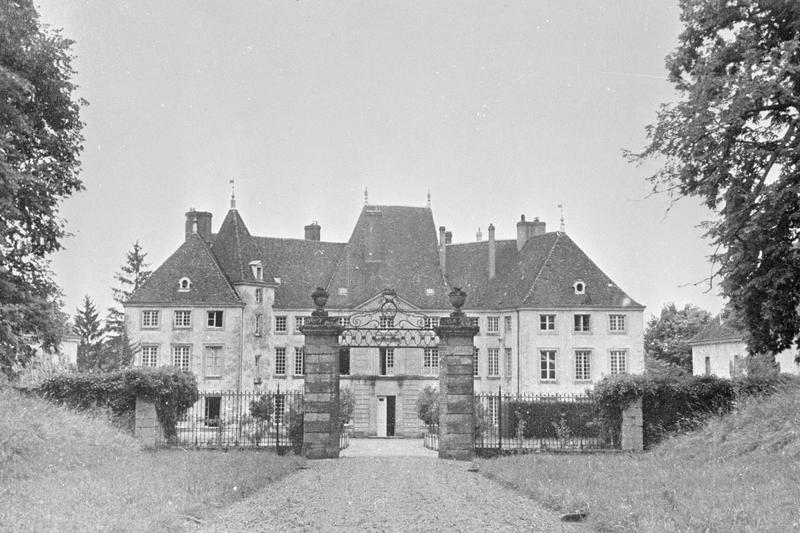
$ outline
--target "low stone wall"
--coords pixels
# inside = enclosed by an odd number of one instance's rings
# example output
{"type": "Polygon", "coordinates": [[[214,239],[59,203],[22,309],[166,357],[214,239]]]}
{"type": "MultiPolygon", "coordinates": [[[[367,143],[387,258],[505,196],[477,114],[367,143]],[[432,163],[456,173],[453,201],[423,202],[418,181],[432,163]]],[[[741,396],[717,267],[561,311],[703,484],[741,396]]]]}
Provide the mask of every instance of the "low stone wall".
{"type": "Polygon", "coordinates": [[[163,431],[157,417],[155,405],[153,402],[141,398],[137,398],[136,403],[135,415],[134,436],[142,445],[145,448],[155,448],[158,442],[162,437],[163,431]]]}
{"type": "Polygon", "coordinates": [[[624,451],[643,451],[643,422],[642,399],[638,398],[628,406],[622,413],[621,442],[621,449],[624,451]]]}

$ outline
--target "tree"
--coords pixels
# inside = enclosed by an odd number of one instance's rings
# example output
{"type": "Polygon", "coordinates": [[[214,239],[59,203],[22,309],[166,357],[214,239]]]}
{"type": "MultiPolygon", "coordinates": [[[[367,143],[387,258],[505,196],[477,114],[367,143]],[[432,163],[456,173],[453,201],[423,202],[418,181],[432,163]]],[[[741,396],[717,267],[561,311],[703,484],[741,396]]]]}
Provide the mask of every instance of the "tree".
{"type": "Polygon", "coordinates": [[[47,257],[61,247],[60,242],[65,233],[64,224],[58,214],[60,203],[83,186],[77,176],[80,165],[78,158],[82,147],[80,108],[84,101],[73,98],[71,42],[56,31],[42,30],[32,0],[7,0],[0,3],[0,159],[0,327],[0,368],[8,374],[15,365],[25,364],[31,355],[30,342],[39,342],[45,350],[58,347],[63,327],[60,317],[59,291],[52,279],[47,257]]]}
{"type": "Polygon", "coordinates": [[[673,302],[664,306],[658,318],[653,317],[648,321],[644,336],[644,344],[646,355],[660,361],[678,366],[692,374],[692,363],[691,348],[687,342],[707,325],[712,318],[710,313],[694,305],[686,304],[683,309],[678,310],[673,302]]]}
{"type": "MultiPolygon", "coordinates": [[[[105,322],[106,342],[104,348],[104,357],[109,370],[124,368],[132,363],[135,351],[135,347],[131,343],[125,327],[123,311],[117,307],[110,307],[108,311],[105,322]]],[[[121,286],[112,288],[114,300],[120,304],[124,304],[137,289],[148,279],[152,272],[146,269],[150,265],[145,262],[146,254],[137,240],[126,254],[126,260],[114,277],[121,286]]]]}
{"type": "Polygon", "coordinates": [[[74,332],[81,338],[78,348],[77,361],[78,369],[82,371],[99,370],[105,370],[103,363],[103,330],[95,306],[90,297],[86,295],[83,300],[83,306],[76,309],[74,320],[74,332]]]}
{"type": "Polygon", "coordinates": [[[439,423],[439,399],[438,390],[428,385],[421,391],[416,403],[418,417],[430,428],[439,423]]]}
{"type": "Polygon", "coordinates": [[[655,124],[647,127],[649,143],[641,153],[626,153],[631,161],[640,162],[652,158],[664,158],[664,166],[649,178],[655,191],[668,191],[676,202],[680,197],[696,197],[720,216],[704,224],[707,236],[716,246],[709,286],[718,278],[723,293],[741,315],[747,329],[745,336],[751,353],[782,351],[800,340],[800,240],[800,3],[795,0],[754,1],[736,0],[681,0],[683,29],[678,46],[666,60],[669,77],[681,97],[678,102],[661,106],[655,124]]]}

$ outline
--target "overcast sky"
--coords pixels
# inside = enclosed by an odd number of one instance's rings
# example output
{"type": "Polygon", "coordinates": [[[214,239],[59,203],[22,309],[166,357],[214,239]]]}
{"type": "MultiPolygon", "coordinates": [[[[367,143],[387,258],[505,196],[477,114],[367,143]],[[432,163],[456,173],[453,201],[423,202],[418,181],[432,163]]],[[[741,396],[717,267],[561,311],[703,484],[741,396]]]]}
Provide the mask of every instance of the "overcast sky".
{"type": "Polygon", "coordinates": [[[325,241],[347,241],[363,204],[365,186],[372,204],[424,206],[429,190],[435,222],[453,231],[455,242],[470,242],[492,222],[499,238],[514,238],[520,214],[543,219],[551,230],[559,229],[559,204],[563,204],[567,233],[631,297],[648,307],[644,315],[657,314],[666,302],[693,303],[716,313],[723,304],[716,287],[694,286],[710,274],[710,248],[696,225],[712,216],[694,199],[683,200],[667,214],[668,197],[650,197],[646,177],[655,167],[638,168],[622,159],[622,148],[642,149],[646,125],[653,122],[659,104],[677,98],[665,77],[664,58],[675,46],[680,27],[677,0],[556,0],[529,2],[324,2],[301,0],[214,2],[80,0],[41,0],[41,19],[73,39],[79,95],[90,102],[81,115],[86,123],[81,176],[87,189],[64,202],[62,211],[72,235],[52,263],[71,315],[86,293],[103,309],[111,304],[113,276],[138,238],[155,268],[183,241],[184,214],[189,207],[213,212],[215,232],[229,207],[231,178],[235,178],[238,209],[253,235],[303,238],[303,226],[317,219],[325,241]]]}

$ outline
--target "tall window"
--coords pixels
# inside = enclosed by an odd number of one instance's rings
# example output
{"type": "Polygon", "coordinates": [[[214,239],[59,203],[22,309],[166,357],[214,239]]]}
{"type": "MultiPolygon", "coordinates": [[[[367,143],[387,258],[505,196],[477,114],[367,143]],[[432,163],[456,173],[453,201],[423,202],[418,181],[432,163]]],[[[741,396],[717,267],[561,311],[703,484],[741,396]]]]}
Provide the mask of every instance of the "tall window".
{"type": "Polygon", "coordinates": [[[499,377],[499,348],[488,348],[488,366],[487,373],[489,377],[499,377]]]}
{"type": "Polygon", "coordinates": [[[176,310],[174,313],[174,327],[179,328],[191,328],[191,310],[176,310]]]}
{"type": "Polygon", "coordinates": [[[626,323],[625,318],[627,317],[623,314],[609,314],[609,331],[617,333],[624,333],[626,330],[626,323]]]}
{"type": "Polygon", "coordinates": [[[275,316],[275,333],[286,333],[287,329],[287,316],[275,316]]]}
{"type": "Polygon", "coordinates": [[[540,322],[539,329],[542,331],[556,331],[556,314],[540,314],[540,322]]]}
{"type": "Polygon", "coordinates": [[[473,363],[473,375],[475,376],[479,376],[479,350],[478,348],[474,348],[473,363]]]}
{"type": "Polygon", "coordinates": [[[286,373],[286,347],[275,347],[275,374],[283,377],[286,373]]]}
{"type": "Polygon", "coordinates": [[[385,329],[391,328],[394,327],[394,317],[390,316],[381,316],[379,322],[379,327],[385,329]]]}
{"type": "Polygon", "coordinates": [[[439,371],[439,352],[438,348],[425,348],[423,355],[423,373],[426,375],[438,375],[439,371]]]}
{"type": "Polygon", "coordinates": [[[300,375],[304,375],[305,371],[304,360],[304,347],[295,347],[294,350],[294,374],[299,376],[300,375]]]}
{"type": "Polygon", "coordinates": [[[505,348],[505,375],[508,379],[512,376],[513,372],[513,357],[511,348],[505,348]]]}
{"type": "Polygon", "coordinates": [[[479,329],[479,317],[469,317],[469,322],[471,327],[478,327],[479,329]]]}
{"type": "Polygon", "coordinates": [[[143,345],[141,348],[141,356],[142,366],[146,366],[153,367],[157,366],[158,362],[158,345],[143,345]]]}
{"type": "Polygon", "coordinates": [[[155,328],[159,326],[159,310],[146,310],[142,312],[142,328],[155,328]]]}
{"type": "Polygon", "coordinates": [[[621,374],[627,372],[627,350],[612,350],[610,353],[610,371],[612,375],[621,374]]]}
{"type": "Polygon", "coordinates": [[[425,317],[424,320],[424,328],[427,329],[433,329],[439,326],[439,317],[425,317]]]}
{"type": "Polygon", "coordinates": [[[346,347],[339,349],[339,371],[340,375],[350,375],[350,349],[346,347]]]}
{"type": "Polygon", "coordinates": [[[585,350],[577,350],[575,353],[575,377],[576,381],[587,381],[591,380],[591,351],[585,350]]]}
{"type": "Polygon", "coordinates": [[[590,314],[574,314],[574,332],[590,332],[590,314]]]}
{"type": "Polygon", "coordinates": [[[285,394],[275,394],[275,424],[282,424],[284,416],[286,404],[285,401],[285,394]]]}
{"type": "Polygon", "coordinates": [[[512,317],[510,316],[505,316],[504,319],[504,330],[509,333],[512,329],[512,317]]]}
{"type": "Polygon", "coordinates": [[[256,313],[254,318],[255,320],[254,335],[259,336],[263,335],[262,334],[262,314],[258,313],[256,313]]]}
{"type": "Polygon", "coordinates": [[[498,423],[498,402],[499,398],[496,396],[487,396],[488,404],[487,406],[488,410],[487,416],[488,414],[489,423],[494,427],[496,427],[498,423]]]}
{"type": "Polygon", "coordinates": [[[380,375],[394,375],[394,348],[379,348],[379,357],[380,375]]]}
{"type": "Polygon", "coordinates": [[[176,345],[172,347],[172,362],[173,366],[183,371],[189,371],[190,367],[190,346],[186,345],[176,345]]]}
{"type": "Polygon", "coordinates": [[[556,377],[556,350],[540,350],[540,379],[543,381],[555,381],[556,377]]]}
{"type": "Polygon", "coordinates": [[[499,333],[499,317],[495,316],[489,316],[487,326],[487,332],[491,334],[492,333],[499,333]]]}
{"type": "Polygon", "coordinates": [[[217,311],[207,311],[207,326],[210,328],[223,328],[223,311],[215,310],[217,311]]]}
{"type": "Polygon", "coordinates": [[[303,316],[295,316],[295,325],[294,329],[296,333],[300,334],[301,333],[300,329],[305,323],[305,317],[303,316]]]}
{"type": "Polygon", "coordinates": [[[255,299],[256,303],[263,303],[263,289],[258,287],[255,291],[255,299]]]}
{"type": "Polygon", "coordinates": [[[223,373],[223,346],[207,346],[205,349],[205,373],[206,377],[221,377],[223,373]]]}

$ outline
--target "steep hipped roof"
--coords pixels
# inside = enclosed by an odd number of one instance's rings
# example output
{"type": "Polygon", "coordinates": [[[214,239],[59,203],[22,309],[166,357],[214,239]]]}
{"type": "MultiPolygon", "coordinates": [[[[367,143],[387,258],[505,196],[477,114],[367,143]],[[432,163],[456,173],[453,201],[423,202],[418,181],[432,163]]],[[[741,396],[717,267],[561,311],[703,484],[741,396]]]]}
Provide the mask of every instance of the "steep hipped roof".
{"type": "Polygon", "coordinates": [[[403,299],[420,308],[448,309],[447,287],[439,266],[438,243],[431,209],[399,206],[369,206],[364,207],[334,273],[326,287],[330,294],[328,306],[334,308],[349,308],[357,306],[371,298],[386,288],[393,288],[403,299]],[[347,289],[347,294],[340,294],[340,289],[347,289]]]}
{"type": "Polygon", "coordinates": [[[722,324],[721,319],[718,317],[708,323],[706,327],[688,341],[688,344],[693,345],[726,342],[743,342],[744,337],[740,332],[735,329],[722,324]]]}
{"type": "Polygon", "coordinates": [[[241,300],[221,269],[207,243],[198,234],[191,234],[186,240],[148,279],[140,288],[133,293],[127,304],[204,305],[242,305],[241,300]],[[191,281],[191,288],[187,292],[179,291],[179,280],[185,276],[191,281]]]}
{"type": "MultiPolygon", "coordinates": [[[[213,242],[212,249],[219,263],[232,283],[256,281],[248,264],[252,261],[260,259],[252,241],[252,237],[237,210],[232,207],[228,212],[213,242]]],[[[274,275],[265,267],[264,272],[264,280],[271,280],[274,275]]]]}

